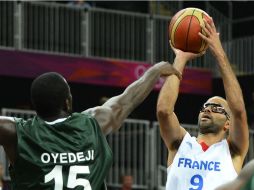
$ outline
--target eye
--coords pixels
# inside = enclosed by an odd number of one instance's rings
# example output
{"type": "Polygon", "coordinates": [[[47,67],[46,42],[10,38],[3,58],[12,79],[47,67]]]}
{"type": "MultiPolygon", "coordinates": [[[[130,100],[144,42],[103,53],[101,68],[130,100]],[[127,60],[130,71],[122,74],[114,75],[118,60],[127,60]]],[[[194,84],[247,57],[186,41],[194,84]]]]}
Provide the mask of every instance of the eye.
{"type": "Polygon", "coordinates": [[[221,107],[217,107],[216,112],[221,114],[225,114],[226,113],[224,108],[221,107]]]}
{"type": "Polygon", "coordinates": [[[217,111],[219,112],[223,112],[225,110],[221,107],[217,107],[217,111]]]}

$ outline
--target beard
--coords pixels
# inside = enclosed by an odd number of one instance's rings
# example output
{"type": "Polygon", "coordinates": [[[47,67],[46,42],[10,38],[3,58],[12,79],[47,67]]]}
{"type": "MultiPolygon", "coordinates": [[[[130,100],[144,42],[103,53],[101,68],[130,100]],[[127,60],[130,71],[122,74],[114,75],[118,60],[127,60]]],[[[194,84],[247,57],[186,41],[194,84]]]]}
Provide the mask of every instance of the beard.
{"type": "Polygon", "coordinates": [[[214,122],[213,121],[213,120],[206,121],[202,121],[201,118],[198,123],[199,131],[199,133],[204,134],[212,133],[215,134],[219,133],[219,132],[221,129],[220,125],[218,125],[214,122]]]}

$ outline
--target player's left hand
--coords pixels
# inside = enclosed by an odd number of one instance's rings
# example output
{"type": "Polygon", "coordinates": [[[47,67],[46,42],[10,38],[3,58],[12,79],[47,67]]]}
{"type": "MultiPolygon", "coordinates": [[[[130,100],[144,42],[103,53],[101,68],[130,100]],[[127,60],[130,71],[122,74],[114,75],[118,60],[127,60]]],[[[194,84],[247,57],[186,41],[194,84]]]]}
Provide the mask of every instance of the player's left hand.
{"type": "Polygon", "coordinates": [[[204,40],[207,42],[208,46],[212,53],[216,56],[224,52],[222,45],[220,40],[219,33],[218,33],[212,18],[211,19],[209,22],[207,20],[203,19],[205,24],[204,25],[203,27],[201,24],[201,26],[204,31],[206,35],[203,34],[199,32],[199,36],[204,40]]]}

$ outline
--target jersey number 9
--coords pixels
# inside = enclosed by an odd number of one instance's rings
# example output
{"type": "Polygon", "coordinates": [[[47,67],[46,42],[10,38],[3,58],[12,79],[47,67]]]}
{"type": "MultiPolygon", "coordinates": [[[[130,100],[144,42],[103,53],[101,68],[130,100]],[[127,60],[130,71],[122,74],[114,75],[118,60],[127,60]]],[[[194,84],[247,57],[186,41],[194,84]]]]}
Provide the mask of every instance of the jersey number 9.
{"type": "Polygon", "coordinates": [[[190,182],[193,187],[191,188],[188,189],[190,190],[202,190],[203,186],[203,179],[201,175],[195,175],[191,178],[190,182]]]}

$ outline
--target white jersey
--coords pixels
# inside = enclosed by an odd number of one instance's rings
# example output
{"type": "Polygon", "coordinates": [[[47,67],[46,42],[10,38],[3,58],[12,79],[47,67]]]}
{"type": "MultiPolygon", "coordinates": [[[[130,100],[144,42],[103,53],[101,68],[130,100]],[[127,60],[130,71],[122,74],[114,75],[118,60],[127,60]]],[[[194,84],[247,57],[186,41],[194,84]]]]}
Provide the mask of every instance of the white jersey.
{"type": "Polygon", "coordinates": [[[222,140],[222,141],[212,145],[204,152],[202,149],[201,145],[197,142],[196,137],[191,137],[187,132],[176,154],[172,164],[167,169],[167,177],[166,190],[213,190],[220,185],[230,181],[237,177],[237,174],[234,168],[228,145],[227,140],[222,140]]]}

